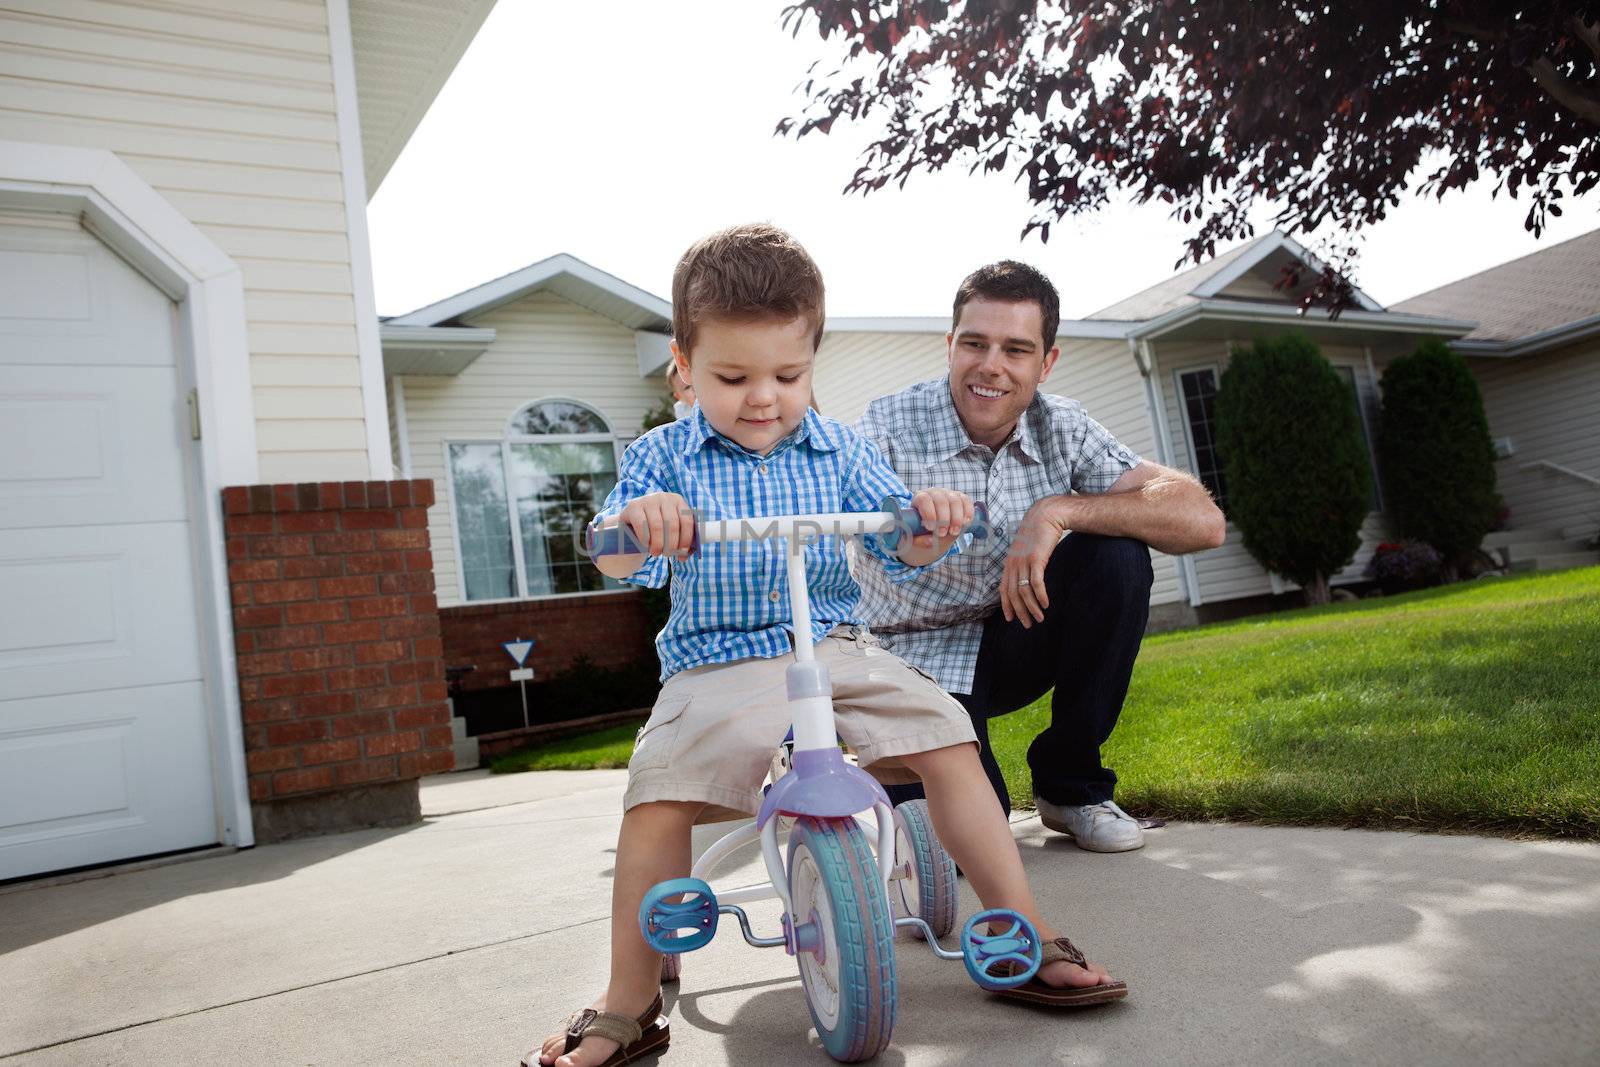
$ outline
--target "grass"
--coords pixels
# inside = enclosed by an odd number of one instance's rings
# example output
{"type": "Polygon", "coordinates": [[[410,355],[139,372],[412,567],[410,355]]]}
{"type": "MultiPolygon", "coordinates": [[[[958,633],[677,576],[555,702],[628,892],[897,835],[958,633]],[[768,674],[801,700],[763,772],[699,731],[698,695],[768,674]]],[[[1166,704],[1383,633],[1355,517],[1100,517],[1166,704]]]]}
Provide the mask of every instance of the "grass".
{"type": "Polygon", "coordinates": [[[526,771],[623,768],[627,766],[639,725],[635,723],[616,726],[551,742],[537,747],[518,750],[496,759],[490,767],[491,772],[497,774],[526,771]]]}
{"type": "MultiPolygon", "coordinates": [[[[1119,773],[1118,802],[1141,813],[1196,819],[1226,818],[1278,823],[1382,826],[1600,838],[1600,567],[1487,580],[1401,596],[1291,612],[1152,637],[1143,645],[1120,723],[1102,756],[1119,773]]],[[[994,747],[1014,796],[1031,796],[1026,746],[1049,722],[1048,698],[990,724],[994,747]]]]}
{"type": "MultiPolygon", "coordinates": [[[[1226,818],[1275,823],[1397,827],[1600,839],[1600,567],[1485,580],[1412,594],[1277,614],[1155,636],[1144,642],[1121,721],[1103,756],[1119,773],[1118,802],[1140,813],[1192,819],[1226,818]]],[[[498,760],[494,770],[625,767],[635,729],[622,726],[498,760]]],[[[990,723],[990,734],[1014,798],[1032,796],[1025,749],[1049,720],[1048,698],[990,723]]]]}

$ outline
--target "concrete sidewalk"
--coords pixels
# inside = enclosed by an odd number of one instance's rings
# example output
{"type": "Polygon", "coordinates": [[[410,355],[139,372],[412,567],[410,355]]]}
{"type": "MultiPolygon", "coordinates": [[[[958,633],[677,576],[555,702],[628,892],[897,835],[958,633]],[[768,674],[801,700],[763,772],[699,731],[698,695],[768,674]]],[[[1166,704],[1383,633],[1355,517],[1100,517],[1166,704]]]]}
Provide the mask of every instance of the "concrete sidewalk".
{"type": "MultiPolygon", "coordinates": [[[[488,775],[476,771],[426,781],[424,825],[292,842],[104,878],[0,893],[0,1063],[10,1064],[510,1064],[603,985],[609,880],[624,771],[488,775]]],[[[1115,857],[1083,853],[1028,818],[1012,824],[1034,885],[1050,916],[1133,988],[1124,1004],[1053,1015],[993,1000],[915,941],[898,942],[901,1006],[895,1041],[880,1064],[1600,1063],[1600,846],[1445,836],[1183,824],[1152,832],[1145,850],[1115,857]]],[[[793,961],[779,951],[749,949],[731,926],[687,961],[681,990],[668,996],[674,1038],[664,1064],[830,1063],[811,1032],[793,961]]],[[[727,884],[760,877],[754,849],[743,868],[717,880],[727,884]]],[[[775,903],[751,908],[761,933],[776,928],[775,903]]],[[[963,914],[976,907],[964,884],[963,914]]],[[[727,827],[702,833],[701,848],[727,827]]]]}

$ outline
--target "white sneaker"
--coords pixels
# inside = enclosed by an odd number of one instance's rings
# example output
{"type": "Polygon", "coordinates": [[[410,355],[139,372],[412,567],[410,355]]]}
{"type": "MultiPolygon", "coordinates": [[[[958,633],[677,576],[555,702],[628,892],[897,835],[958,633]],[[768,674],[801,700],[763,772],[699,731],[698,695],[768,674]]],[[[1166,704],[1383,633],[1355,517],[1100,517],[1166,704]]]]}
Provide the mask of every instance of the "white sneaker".
{"type": "Polygon", "coordinates": [[[1035,796],[1035,803],[1043,825],[1069,837],[1082,849],[1105,853],[1129,851],[1144,847],[1144,833],[1138,822],[1112,801],[1080,806],[1060,806],[1035,796]]]}

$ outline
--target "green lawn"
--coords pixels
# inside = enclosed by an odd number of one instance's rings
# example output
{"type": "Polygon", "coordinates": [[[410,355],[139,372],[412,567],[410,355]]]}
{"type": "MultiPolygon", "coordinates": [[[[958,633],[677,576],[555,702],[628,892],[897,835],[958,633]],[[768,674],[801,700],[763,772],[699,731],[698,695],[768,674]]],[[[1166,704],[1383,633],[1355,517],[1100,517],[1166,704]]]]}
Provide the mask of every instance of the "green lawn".
{"type": "MultiPolygon", "coordinates": [[[[1153,637],[1143,645],[1122,718],[1103,756],[1119,773],[1118,801],[1138,813],[1184,818],[1407,827],[1600,838],[1600,567],[1481,581],[1436,590],[1254,618],[1153,637]]],[[[1048,722],[1048,699],[990,724],[996,750],[1014,796],[1030,796],[1026,746],[1048,722]]]]}
{"type": "Polygon", "coordinates": [[[627,765],[640,724],[617,726],[548,743],[544,745],[512,752],[494,761],[490,768],[492,773],[512,773],[521,771],[623,768],[627,765]]]}
{"type": "MultiPolygon", "coordinates": [[[[1483,580],[1426,592],[1266,616],[1151,637],[1140,654],[1125,710],[1104,757],[1119,772],[1118,802],[1140,814],[1289,823],[1384,826],[1600,838],[1600,567],[1550,574],[1483,580]]],[[[504,758],[495,771],[625,765],[635,728],[625,726],[504,758]]],[[[1029,742],[1048,723],[1048,698],[1015,714],[990,722],[990,732],[1013,795],[1025,804],[1032,791],[1024,756],[1029,742]]]]}

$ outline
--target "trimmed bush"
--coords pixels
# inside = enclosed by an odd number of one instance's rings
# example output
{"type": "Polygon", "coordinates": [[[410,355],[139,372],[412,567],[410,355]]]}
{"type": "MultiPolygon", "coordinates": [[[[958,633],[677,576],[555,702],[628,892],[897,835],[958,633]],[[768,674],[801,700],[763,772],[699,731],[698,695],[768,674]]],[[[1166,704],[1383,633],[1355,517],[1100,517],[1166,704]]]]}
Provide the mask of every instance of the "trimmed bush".
{"type": "Polygon", "coordinates": [[[1463,359],[1441,342],[1429,342],[1389,365],[1380,380],[1383,398],[1376,442],[1388,517],[1396,535],[1432,544],[1443,556],[1452,573],[1479,548],[1484,536],[1495,527],[1502,503],[1495,489],[1494,453],[1479,387],[1463,359]]]}
{"type": "Polygon", "coordinates": [[[1216,399],[1217,441],[1228,485],[1228,518],[1240,529],[1245,547],[1263,566],[1303,586],[1309,603],[1325,603],[1329,600],[1328,578],[1349,563],[1360,545],[1360,528],[1370,506],[1371,473],[1358,415],[1347,385],[1307,336],[1289,334],[1245,348],[1235,347],[1216,399]]]}

